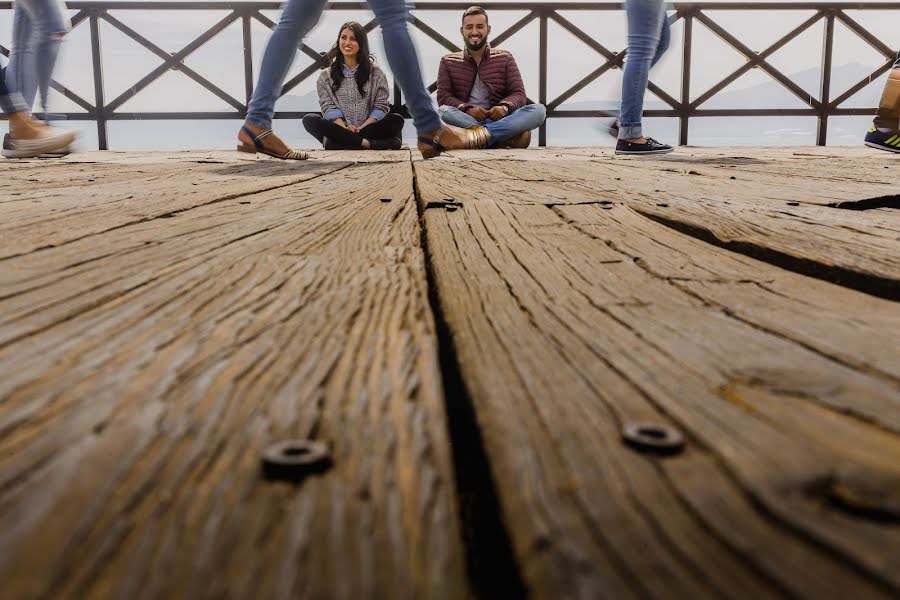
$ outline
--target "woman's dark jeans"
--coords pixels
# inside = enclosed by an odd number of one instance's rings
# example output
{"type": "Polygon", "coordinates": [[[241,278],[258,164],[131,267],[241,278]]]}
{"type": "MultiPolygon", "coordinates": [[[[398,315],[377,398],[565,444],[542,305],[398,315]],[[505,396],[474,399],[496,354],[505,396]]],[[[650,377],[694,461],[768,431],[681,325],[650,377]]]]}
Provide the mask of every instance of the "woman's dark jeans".
{"type": "Polygon", "coordinates": [[[393,138],[399,138],[404,125],[404,120],[402,116],[394,113],[390,113],[380,120],[363,127],[358,134],[350,131],[331,121],[327,121],[319,115],[306,115],[302,120],[304,128],[320,142],[324,144],[324,138],[328,138],[330,146],[353,150],[361,149],[363,138],[371,141],[386,140],[393,138]]]}

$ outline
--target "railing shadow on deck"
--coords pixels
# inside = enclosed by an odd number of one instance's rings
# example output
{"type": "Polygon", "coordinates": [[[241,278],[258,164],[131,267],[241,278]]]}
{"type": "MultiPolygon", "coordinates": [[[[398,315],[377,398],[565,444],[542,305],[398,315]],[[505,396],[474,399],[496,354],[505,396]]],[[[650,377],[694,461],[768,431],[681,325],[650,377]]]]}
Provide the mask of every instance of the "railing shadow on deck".
{"type": "MultiPolygon", "coordinates": [[[[890,68],[898,52],[854,20],[846,11],[873,10],[896,12],[900,21],[900,2],[677,2],[671,5],[670,23],[683,21],[680,98],[676,98],[651,82],[648,88],[669,107],[643,112],[647,117],[674,117],[679,119],[679,144],[687,144],[690,118],[704,117],[809,116],[818,117],[817,145],[826,145],[828,119],[832,116],[873,115],[876,107],[852,108],[840,106],[890,68]],[[811,16],[761,52],[752,50],[709,16],[708,11],[812,11],[811,16]],[[804,108],[736,109],[706,109],[701,106],[752,68],[759,68],[802,101],[804,108]],[[747,59],[745,63],[692,101],[690,89],[694,22],[698,21],[747,59]],[[770,56],[819,22],[825,21],[818,99],[770,63],[770,56]],[[884,62],[854,85],[835,96],[831,87],[832,64],[835,24],[837,20],[884,57],[884,62]]],[[[86,111],[63,113],[66,119],[96,121],[100,150],[108,149],[107,122],[115,120],[191,120],[244,118],[253,87],[252,40],[251,25],[254,20],[271,29],[276,23],[260,11],[279,9],[279,2],[129,2],[71,1],[66,6],[76,11],[71,20],[73,28],[86,25],[90,30],[95,104],[88,101],[54,80],[52,87],[86,111]],[[208,10],[227,13],[223,18],[177,52],[169,53],[109,13],[129,10],[152,11],[208,10]],[[118,112],[120,107],[170,70],[179,71],[232,107],[233,111],[199,112],[118,112]],[[102,19],[164,61],[113,100],[105,100],[99,23],[102,19]],[[187,58],[238,20],[243,26],[244,102],[235,98],[185,64],[187,58]]],[[[561,105],[610,69],[622,68],[627,50],[613,51],[562,15],[559,11],[621,11],[621,2],[570,2],[549,4],[538,2],[479,3],[489,11],[525,11],[525,15],[504,31],[492,37],[492,45],[498,46],[535,20],[539,22],[539,95],[535,100],[547,105],[548,117],[595,117],[596,111],[564,110],[561,105]],[[548,24],[551,20],[595,51],[604,62],[554,99],[547,96],[548,51],[548,24]]],[[[416,2],[409,19],[411,25],[451,52],[461,49],[426,23],[420,16],[431,11],[463,11],[470,2],[416,2]]],[[[330,57],[327,51],[318,51],[302,43],[297,48],[314,62],[283,85],[282,96],[326,66],[330,57]]],[[[368,10],[364,2],[330,2],[326,10],[341,11],[368,10]]],[[[395,86],[392,110],[408,116],[399,89],[395,86]]],[[[275,118],[300,118],[308,112],[276,112],[275,118]]],[[[547,123],[539,130],[539,145],[546,145],[547,123]]],[[[374,18],[364,26],[369,32],[378,26],[374,18]]],[[[11,10],[12,2],[0,2],[0,10],[11,10]]],[[[9,49],[0,45],[0,53],[9,56],[9,49]]],[[[428,88],[433,92],[437,86],[434,81],[428,88]]]]}

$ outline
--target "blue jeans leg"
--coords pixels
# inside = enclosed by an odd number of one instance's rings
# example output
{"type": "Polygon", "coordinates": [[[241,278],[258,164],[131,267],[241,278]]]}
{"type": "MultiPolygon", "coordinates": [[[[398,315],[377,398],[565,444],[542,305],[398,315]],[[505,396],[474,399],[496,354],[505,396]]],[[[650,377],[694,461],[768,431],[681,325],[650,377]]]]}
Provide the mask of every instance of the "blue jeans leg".
{"type": "Polygon", "coordinates": [[[418,61],[418,55],[407,28],[407,9],[404,0],[368,0],[368,4],[373,11],[383,32],[385,52],[393,74],[403,94],[417,132],[422,134],[436,130],[441,126],[441,120],[425,87],[418,61]]]}
{"type": "Polygon", "coordinates": [[[455,126],[465,128],[481,124],[481,123],[463,111],[451,106],[443,105],[438,108],[438,112],[443,122],[455,126]]]}
{"type": "Polygon", "coordinates": [[[526,131],[532,130],[540,126],[546,118],[546,108],[541,104],[531,104],[519,108],[500,120],[487,122],[485,126],[490,132],[492,136],[491,145],[516,136],[526,131]]]}
{"type": "Polygon", "coordinates": [[[288,0],[283,9],[281,17],[267,45],[263,58],[258,79],[248,108],[247,121],[253,125],[267,129],[271,128],[275,103],[278,98],[283,84],[295,56],[299,43],[318,21],[327,0],[288,0]]]}
{"type": "Polygon", "coordinates": [[[626,0],[626,12],[628,24],[628,51],[624,71],[620,120],[619,139],[633,139],[642,137],[642,118],[644,97],[649,79],[650,67],[659,60],[669,45],[670,33],[663,0],[626,0]]]}
{"type": "Polygon", "coordinates": [[[69,30],[59,3],[55,0],[16,0],[15,5],[13,31],[13,47],[7,72],[6,84],[10,91],[21,94],[28,109],[32,108],[38,92],[40,92],[42,104],[46,108],[49,86],[62,38],[69,30]]]}
{"type": "Polygon", "coordinates": [[[540,126],[546,118],[546,108],[540,104],[531,104],[518,109],[499,121],[488,119],[478,121],[466,113],[450,106],[441,106],[438,110],[442,120],[446,123],[456,126],[465,128],[477,125],[484,125],[491,134],[491,145],[516,136],[526,131],[532,130],[540,126]]]}
{"type": "Polygon", "coordinates": [[[0,108],[4,113],[9,114],[28,111],[29,109],[20,93],[11,93],[6,84],[6,78],[7,70],[5,67],[0,70],[0,108]]]}

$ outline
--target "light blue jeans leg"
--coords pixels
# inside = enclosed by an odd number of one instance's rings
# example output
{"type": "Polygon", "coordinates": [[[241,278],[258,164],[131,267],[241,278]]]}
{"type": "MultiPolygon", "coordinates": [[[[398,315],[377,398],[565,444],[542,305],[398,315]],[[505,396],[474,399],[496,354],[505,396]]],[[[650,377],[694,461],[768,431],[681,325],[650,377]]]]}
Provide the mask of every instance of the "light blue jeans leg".
{"type": "Polygon", "coordinates": [[[459,127],[466,128],[481,124],[481,123],[463,111],[451,106],[443,105],[438,108],[438,113],[443,121],[445,123],[459,127]]]}
{"type": "Polygon", "coordinates": [[[40,92],[42,105],[46,108],[49,86],[62,38],[69,30],[59,2],[55,0],[17,0],[14,4],[13,46],[7,73],[7,86],[11,92],[20,93],[29,109],[33,107],[36,96],[40,92]]]}
{"type": "Polygon", "coordinates": [[[11,93],[6,84],[7,67],[0,70],[0,108],[7,114],[17,113],[30,110],[26,104],[23,97],[18,93],[11,93]]]}
{"type": "Polygon", "coordinates": [[[477,125],[484,125],[491,134],[490,146],[518,135],[526,131],[532,130],[540,126],[546,118],[546,108],[540,104],[531,104],[518,109],[499,121],[488,119],[478,121],[466,113],[450,106],[441,106],[438,110],[442,120],[446,123],[465,128],[477,125]]]}
{"type": "Polygon", "coordinates": [[[275,103],[278,98],[283,84],[295,56],[299,44],[305,35],[316,25],[328,0],[288,0],[284,6],[281,17],[266,47],[260,69],[260,74],[248,107],[247,122],[265,129],[271,128],[275,103]]]}
{"type": "Polygon", "coordinates": [[[500,120],[487,122],[485,126],[492,133],[491,145],[516,136],[526,131],[532,130],[540,126],[546,118],[546,108],[541,104],[531,104],[519,108],[500,120]]]}
{"type": "Polygon", "coordinates": [[[368,0],[369,5],[373,11],[382,30],[386,55],[393,74],[403,94],[417,131],[420,135],[438,129],[441,125],[441,120],[425,87],[418,61],[418,55],[407,28],[407,9],[404,0],[368,0]]]}
{"type": "Polygon", "coordinates": [[[624,69],[620,120],[619,139],[633,139],[642,137],[642,118],[644,97],[649,79],[650,67],[659,60],[669,45],[670,33],[663,0],[626,0],[626,12],[628,24],[628,51],[624,69]]]}

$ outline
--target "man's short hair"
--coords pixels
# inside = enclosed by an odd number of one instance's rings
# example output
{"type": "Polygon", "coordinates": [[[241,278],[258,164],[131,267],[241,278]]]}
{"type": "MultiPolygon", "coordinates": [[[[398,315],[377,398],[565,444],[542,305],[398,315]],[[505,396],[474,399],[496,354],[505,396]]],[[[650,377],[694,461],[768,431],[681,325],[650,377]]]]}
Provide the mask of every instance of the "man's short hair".
{"type": "Polygon", "coordinates": [[[488,21],[488,17],[485,9],[479,6],[475,5],[470,7],[463,12],[462,21],[464,21],[466,17],[476,15],[485,15],[486,24],[488,21]]]}

